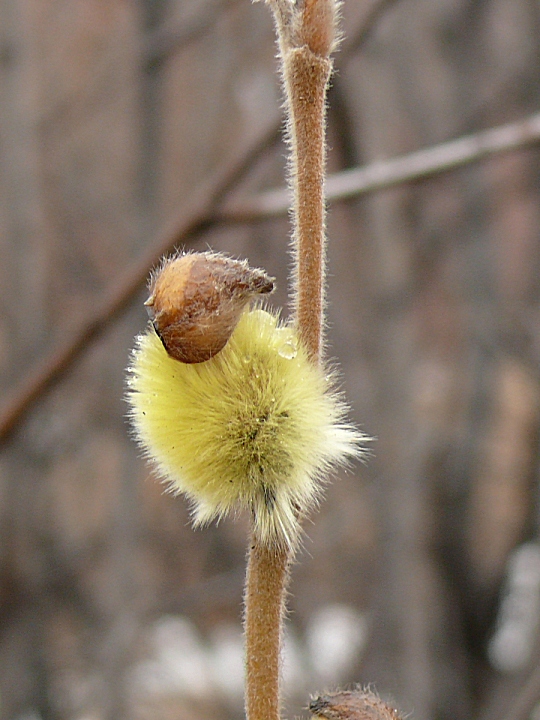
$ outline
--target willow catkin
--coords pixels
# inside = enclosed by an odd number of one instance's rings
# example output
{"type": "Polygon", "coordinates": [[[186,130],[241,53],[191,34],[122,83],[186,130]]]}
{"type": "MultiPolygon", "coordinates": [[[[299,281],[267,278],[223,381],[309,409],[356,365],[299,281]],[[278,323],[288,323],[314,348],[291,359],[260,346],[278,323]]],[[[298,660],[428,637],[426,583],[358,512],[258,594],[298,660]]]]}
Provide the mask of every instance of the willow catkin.
{"type": "Polygon", "coordinates": [[[255,534],[265,544],[294,545],[299,535],[299,516],[307,514],[319,498],[321,485],[331,468],[359,454],[361,434],[345,421],[347,409],[323,368],[312,363],[295,330],[270,311],[258,307],[244,310],[223,349],[205,362],[188,363],[180,362],[164,344],[152,326],[138,338],[129,369],[128,394],[131,421],[137,437],[160,476],[173,491],[184,493],[192,502],[194,524],[200,525],[238,510],[248,509],[253,512],[255,534]]]}

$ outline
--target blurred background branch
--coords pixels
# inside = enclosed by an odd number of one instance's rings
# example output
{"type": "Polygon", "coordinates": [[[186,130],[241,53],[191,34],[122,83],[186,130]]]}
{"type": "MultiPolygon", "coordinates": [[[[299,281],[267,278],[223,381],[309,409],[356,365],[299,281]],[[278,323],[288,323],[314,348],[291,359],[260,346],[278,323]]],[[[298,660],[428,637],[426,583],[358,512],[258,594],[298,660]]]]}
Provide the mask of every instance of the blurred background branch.
{"type": "MultiPolygon", "coordinates": [[[[255,146],[246,148],[244,157],[236,157],[211,177],[197,193],[173,228],[167,230],[150,244],[150,251],[126,272],[102,303],[84,323],[77,333],[59,348],[27,377],[0,413],[0,442],[8,435],[26,410],[70,365],[88,345],[126,305],[145,281],[149,271],[159,260],[162,255],[183,244],[210,225],[221,222],[247,222],[287,214],[290,205],[288,189],[268,190],[249,200],[227,203],[222,200],[233,184],[277,138],[273,127],[255,146]]],[[[341,201],[363,194],[430,177],[486,158],[494,154],[520,149],[540,141],[540,115],[536,114],[521,121],[488,130],[400,157],[376,162],[364,167],[346,170],[329,176],[326,187],[326,197],[329,202],[341,201]]]]}

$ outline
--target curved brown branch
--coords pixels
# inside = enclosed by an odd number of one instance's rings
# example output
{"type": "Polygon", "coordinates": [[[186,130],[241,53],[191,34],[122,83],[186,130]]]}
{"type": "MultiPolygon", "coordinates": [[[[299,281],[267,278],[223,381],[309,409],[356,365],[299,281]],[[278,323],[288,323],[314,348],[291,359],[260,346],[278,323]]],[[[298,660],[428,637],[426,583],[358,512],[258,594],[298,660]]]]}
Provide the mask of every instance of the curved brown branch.
{"type": "Polygon", "coordinates": [[[165,21],[156,28],[148,33],[144,39],[143,50],[143,61],[147,68],[164,62],[173,54],[181,51],[185,46],[201,37],[214,25],[222,13],[228,10],[240,0],[210,0],[197,16],[186,21],[183,17],[178,20],[171,20],[165,21]]]}
{"type": "MultiPolygon", "coordinates": [[[[6,440],[30,408],[71,366],[92,341],[96,339],[129,303],[134,295],[145,283],[149,270],[165,252],[184,242],[202,228],[220,220],[233,219],[217,212],[217,206],[225,195],[241,178],[259,153],[280,136],[280,127],[276,125],[266,132],[251,146],[244,149],[235,160],[224,164],[196,191],[193,198],[171,226],[159,234],[149,244],[148,250],[126,270],[97,307],[87,314],[81,324],[65,342],[51,351],[20,383],[0,408],[0,443],[6,440]]],[[[379,0],[360,23],[360,27],[352,31],[351,37],[359,39],[353,43],[354,47],[345,44],[341,53],[342,63],[345,56],[350,56],[368,36],[363,31],[365,22],[372,30],[374,18],[379,19],[380,13],[377,8],[383,9],[389,4],[389,0],[379,0]]]]}
{"type": "Polygon", "coordinates": [[[225,194],[235,185],[255,160],[278,136],[276,127],[260,134],[255,142],[246,146],[231,160],[224,162],[196,191],[179,216],[149,244],[148,249],[124,272],[99,304],[86,317],[82,324],[64,343],[57,347],[37,365],[15,390],[13,394],[5,403],[0,414],[0,442],[6,439],[31,405],[52,385],[57,381],[94,339],[120,314],[140,288],[144,286],[150,268],[157,263],[162,256],[187,240],[211,222],[217,205],[225,194]]]}

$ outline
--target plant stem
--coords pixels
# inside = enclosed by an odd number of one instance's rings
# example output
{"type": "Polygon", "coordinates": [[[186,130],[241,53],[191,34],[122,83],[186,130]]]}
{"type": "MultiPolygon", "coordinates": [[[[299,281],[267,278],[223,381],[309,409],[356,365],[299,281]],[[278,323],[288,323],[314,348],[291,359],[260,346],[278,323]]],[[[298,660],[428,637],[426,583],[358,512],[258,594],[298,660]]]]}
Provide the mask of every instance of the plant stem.
{"type": "Polygon", "coordinates": [[[247,720],[280,720],[280,695],[279,690],[281,641],[286,589],[289,575],[289,549],[285,547],[267,547],[253,537],[249,555],[246,581],[245,602],[245,627],[246,661],[247,668],[245,705],[247,720]]]}
{"type": "Polygon", "coordinates": [[[294,194],[293,217],[294,226],[293,247],[295,258],[295,314],[298,331],[313,361],[318,363],[321,351],[323,324],[326,249],[324,188],[325,166],[325,107],[326,89],[331,69],[331,62],[326,58],[317,57],[307,47],[292,49],[288,54],[285,79],[290,111],[289,132],[291,147],[291,165],[294,194]]]}
{"type": "MultiPolygon", "coordinates": [[[[295,323],[300,337],[314,364],[320,361],[322,343],[325,271],[325,213],[324,190],[325,162],[325,113],[326,91],[332,65],[329,56],[334,42],[336,6],[335,0],[306,0],[300,5],[287,0],[269,0],[275,16],[279,42],[286,102],[288,136],[291,152],[290,162],[291,182],[294,196],[293,213],[294,294],[295,323]]],[[[248,561],[245,601],[246,665],[246,720],[280,720],[280,698],[279,689],[281,644],[289,569],[295,547],[264,546],[253,532],[248,561]]]]}

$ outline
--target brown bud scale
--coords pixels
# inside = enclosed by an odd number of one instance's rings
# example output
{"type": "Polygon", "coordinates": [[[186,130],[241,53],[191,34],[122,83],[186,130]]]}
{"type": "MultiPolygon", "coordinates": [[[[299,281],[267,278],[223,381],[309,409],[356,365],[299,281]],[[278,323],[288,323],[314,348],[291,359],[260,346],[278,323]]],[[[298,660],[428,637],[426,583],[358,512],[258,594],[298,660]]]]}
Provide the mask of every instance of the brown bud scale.
{"type": "Polygon", "coordinates": [[[311,700],[309,707],[312,716],[318,720],[402,720],[402,716],[396,709],[369,690],[356,689],[352,691],[340,691],[319,696],[311,700]]]}
{"type": "Polygon", "coordinates": [[[271,293],[274,287],[273,279],[260,269],[250,268],[246,261],[238,261],[217,253],[207,252],[179,255],[167,260],[152,279],[149,298],[145,304],[156,331],[170,356],[184,363],[199,363],[209,360],[225,346],[247,304],[257,295],[271,293]]]}

